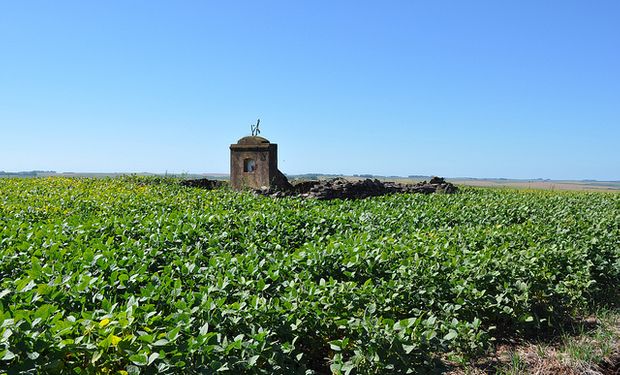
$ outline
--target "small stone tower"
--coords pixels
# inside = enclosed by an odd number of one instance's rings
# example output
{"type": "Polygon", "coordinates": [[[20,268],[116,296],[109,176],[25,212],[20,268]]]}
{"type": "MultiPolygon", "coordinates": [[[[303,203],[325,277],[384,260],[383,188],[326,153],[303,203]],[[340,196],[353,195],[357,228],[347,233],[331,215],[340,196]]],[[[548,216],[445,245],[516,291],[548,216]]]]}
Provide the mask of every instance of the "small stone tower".
{"type": "Polygon", "coordinates": [[[278,170],[277,163],[277,144],[270,143],[267,139],[255,135],[241,138],[237,143],[230,145],[231,155],[230,176],[230,180],[232,188],[237,190],[248,189],[257,189],[266,188],[285,189],[290,187],[287,178],[278,170]]]}

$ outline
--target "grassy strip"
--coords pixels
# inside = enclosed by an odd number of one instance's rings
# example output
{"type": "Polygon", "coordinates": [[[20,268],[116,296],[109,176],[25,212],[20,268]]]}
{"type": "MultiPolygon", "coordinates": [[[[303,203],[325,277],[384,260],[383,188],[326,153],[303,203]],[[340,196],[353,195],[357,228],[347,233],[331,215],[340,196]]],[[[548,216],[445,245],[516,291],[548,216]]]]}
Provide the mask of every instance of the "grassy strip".
{"type": "Polygon", "coordinates": [[[620,370],[620,309],[614,308],[610,309],[602,308],[593,315],[567,325],[555,334],[534,340],[522,341],[500,344],[495,347],[494,351],[483,357],[464,365],[459,366],[454,364],[451,370],[445,372],[450,375],[471,375],[494,374],[508,375],[533,374],[556,374],[569,375],[588,374],[595,375],[618,374],[620,370]]]}

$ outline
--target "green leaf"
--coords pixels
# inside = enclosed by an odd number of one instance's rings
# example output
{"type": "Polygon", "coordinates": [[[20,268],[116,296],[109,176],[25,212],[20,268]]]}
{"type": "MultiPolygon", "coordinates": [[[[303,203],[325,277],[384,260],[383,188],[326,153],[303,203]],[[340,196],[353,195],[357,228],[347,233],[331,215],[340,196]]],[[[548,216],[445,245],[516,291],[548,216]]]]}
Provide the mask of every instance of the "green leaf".
{"type": "Polygon", "coordinates": [[[27,292],[33,289],[36,285],[36,284],[33,280],[29,279],[24,279],[17,283],[17,288],[18,292],[22,293],[27,292]]]}
{"type": "Polygon", "coordinates": [[[154,339],[154,337],[153,335],[145,334],[143,335],[138,336],[138,339],[141,341],[149,343],[152,343],[154,339]]]}
{"type": "Polygon", "coordinates": [[[231,370],[229,369],[231,368],[229,368],[227,363],[224,364],[215,371],[220,372],[231,370]]]}
{"type": "Polygon", "coordinates": [[[209,329],[209,325],[208,322],[201,326],[199,330],[199,334],[204,336],[205,335],[206,335],[209,329]]]}
{"type": "Polygon", "coordinates": [[[453,339],[457,337],[457,335],[458,335],[456,331],[452,329],[450,329],[448,333],[445,335],[443,339],[447,341],[453,340],[453,339]]]}
{"type": "Polygon", "coordinates": [[[339,351],[343,350],[346,345],[347,341],[348,340],[334,340],[329,342],[330,348],[335,351],[339,351]]]}
{"type": "Polygon", "coordinates": [[[257,361],[260,357],[259,355],[255,355],[251,357],[250,357],[247,362],[249,366],[253,366],[255,365],[257,361]]]}
{"type": "Polygon", "coordinates": [[[6,328],[2,334],[0,342],[4,342],[8,341],[8,338],[13,335],[13,330],[9,328],[6,328]]]}
{"type": "Polygon", "coordinates": [[[155,352],[148,357],[148,365],[151,365],[158,357],[159,359],[159,353],[155,352]]]}
{"type": "Polygon", "coordinates": [[[8,349],[3,352],[0,352],[0,354],[1,360],[5,361],[9,361],[16,357],[16,355],[8,349]]]}
{"type": "Polygon", "coordinates": [[[36,352],[28,352],[27,355],[28,358],[32,360],[36,360],[40,355],[40,353],[36,352]]]}
{"type": "Polygon", "coordinates": [[[94,353],[91,359],[91,363],[94,364],[101,358],[103,352],[102,351],[98,351],[94,353]]]}
{"type": "Polygon", "coordinates": [[[169,340],[165,339],[160,339],[152,343],[153,346],[164,346],[168,344],[169,342],[169,340]]]}
{"type": "Polygon", "coordinates": [[[180,327],[176,327],[167,333],[167,337],[169,341],[175,341],[178,336],[180,331],[180,327]]]}
{"type": "Polygon", "coordinates": [[[136,354],[129,357],[129,360],[133,363],[139,366],[143,366],[148,364],[148,359],[147,355],[143,353],[138,353],[140,354],[136,354]]]}

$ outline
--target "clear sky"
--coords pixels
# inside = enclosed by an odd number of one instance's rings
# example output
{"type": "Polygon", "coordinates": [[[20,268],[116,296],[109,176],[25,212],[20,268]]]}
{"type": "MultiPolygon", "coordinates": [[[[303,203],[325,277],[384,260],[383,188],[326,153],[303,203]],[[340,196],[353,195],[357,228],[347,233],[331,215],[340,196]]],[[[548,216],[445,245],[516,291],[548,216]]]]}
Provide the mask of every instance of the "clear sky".
{"type": "Polygon", "coordinates": [[[279,145],[279,169],[290,174],[318,172],[351,174],[472,176],[487,177],[620,180],[620,0],[450,1],[332,1],[153,1],[56,1],[0,0],[0,170],[13,171],[34,169],[83,172],[228,173],[230,144],[250,132],[250,126],[260,116],[262,135],[279,145]]]}

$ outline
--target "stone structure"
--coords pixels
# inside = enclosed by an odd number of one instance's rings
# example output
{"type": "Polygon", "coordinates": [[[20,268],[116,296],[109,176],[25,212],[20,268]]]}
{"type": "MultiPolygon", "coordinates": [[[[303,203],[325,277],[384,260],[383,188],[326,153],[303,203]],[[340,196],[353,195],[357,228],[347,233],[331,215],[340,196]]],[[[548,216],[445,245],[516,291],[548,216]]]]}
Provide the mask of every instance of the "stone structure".
{"type": "Polygon", "coordinates": [[[205,189],[210,190],[220,188],[229,185],[225,181],[217,180],[212,180],[205,178],[200,179],[196,179],[186,180],[181,181],[180,185],[187,187],[196,187],[205,189]]]}
{"type": "Polygon", "coordinates": [[[416,184],[403,184],[392,182],[383,182],[376,179],[374,180],[369,179],[358,181],[349,181],[343,178],[337,178],[329,180],[313,181],[304,181],[293,185],[293,189],[284,191],[280,190],[274,191],[265,188],[260,190],[254,190],[258,194],[275,197],[294,196],[299,196],[305,198],[313,198],[321,200],[340,199],[363,199],[369,197],[401,193],[420,193],[424,194],[439,193],[451,194],[457,192],[457,187],[450,183],[439,177],[434,177],[428,182],[424,181],[416,184]]]}
{"type": "MultiPolygon", "coordinates": [[[[428,182],[424,181],[414,184],[404,184],[393,182],[385,182],[369,179],[357,181],[350,181],[343,178],[337,178],[329,180],[316,180],[293,182],[293,185],[289,184],[286,177],[282,175],[280,179],[276,178],[280,185],[275,184],[270,187],[264,186],[258,189],[252,189],[255,194],[277,198],[282,197],[290,197],[311,198],[320,200],[343,199],[359,199],[390,194],[407,193],[416,193],[429,194],[436,193],[451,194],[457,192],[459,188],[439,177],[434,177],[428,182]]],[[[220,188],[227,182],[207,179],[183,180],[180,185],[191,187],[196,187],[210,190],[220,188]]]]}
{"type": "MultiPolygon", "coordinates": [[[[252,135],[241,138],[237,143],[230,145],[230,187],[236,190],[252,190],[256,194],[274,197],[294,196],[324,200],[335,199],[358,199],[389,194],[402,193],[445,193],[449,194],[457,192],[457,187],[439,177],[434,177],[428,182],[424,181],[416,184],[404,184],[367,179],[362,181],[351,181],[341,178],[329,180],[302,181],[292,185],[283,173],[278,170],[277,161],[277,145],[258,135],[260,119],[252,127],[252,135]]],[[[182,181],[183,186],[211,189],[222,187],[223,182],[205,179],[182,181]]]]}
{"type": "Polygon", "coordinates": [[[231,156],[230,173],[230,179],[231,187],[236,190],[249,189],[259,189],[264,188],[278,190],[290,189],[291,186],[285,176],[278,170],[277,163],[277,144],[270,143],[267,139],[256,135],[241,138],[236,144],[230,145],[231,156]]]}

